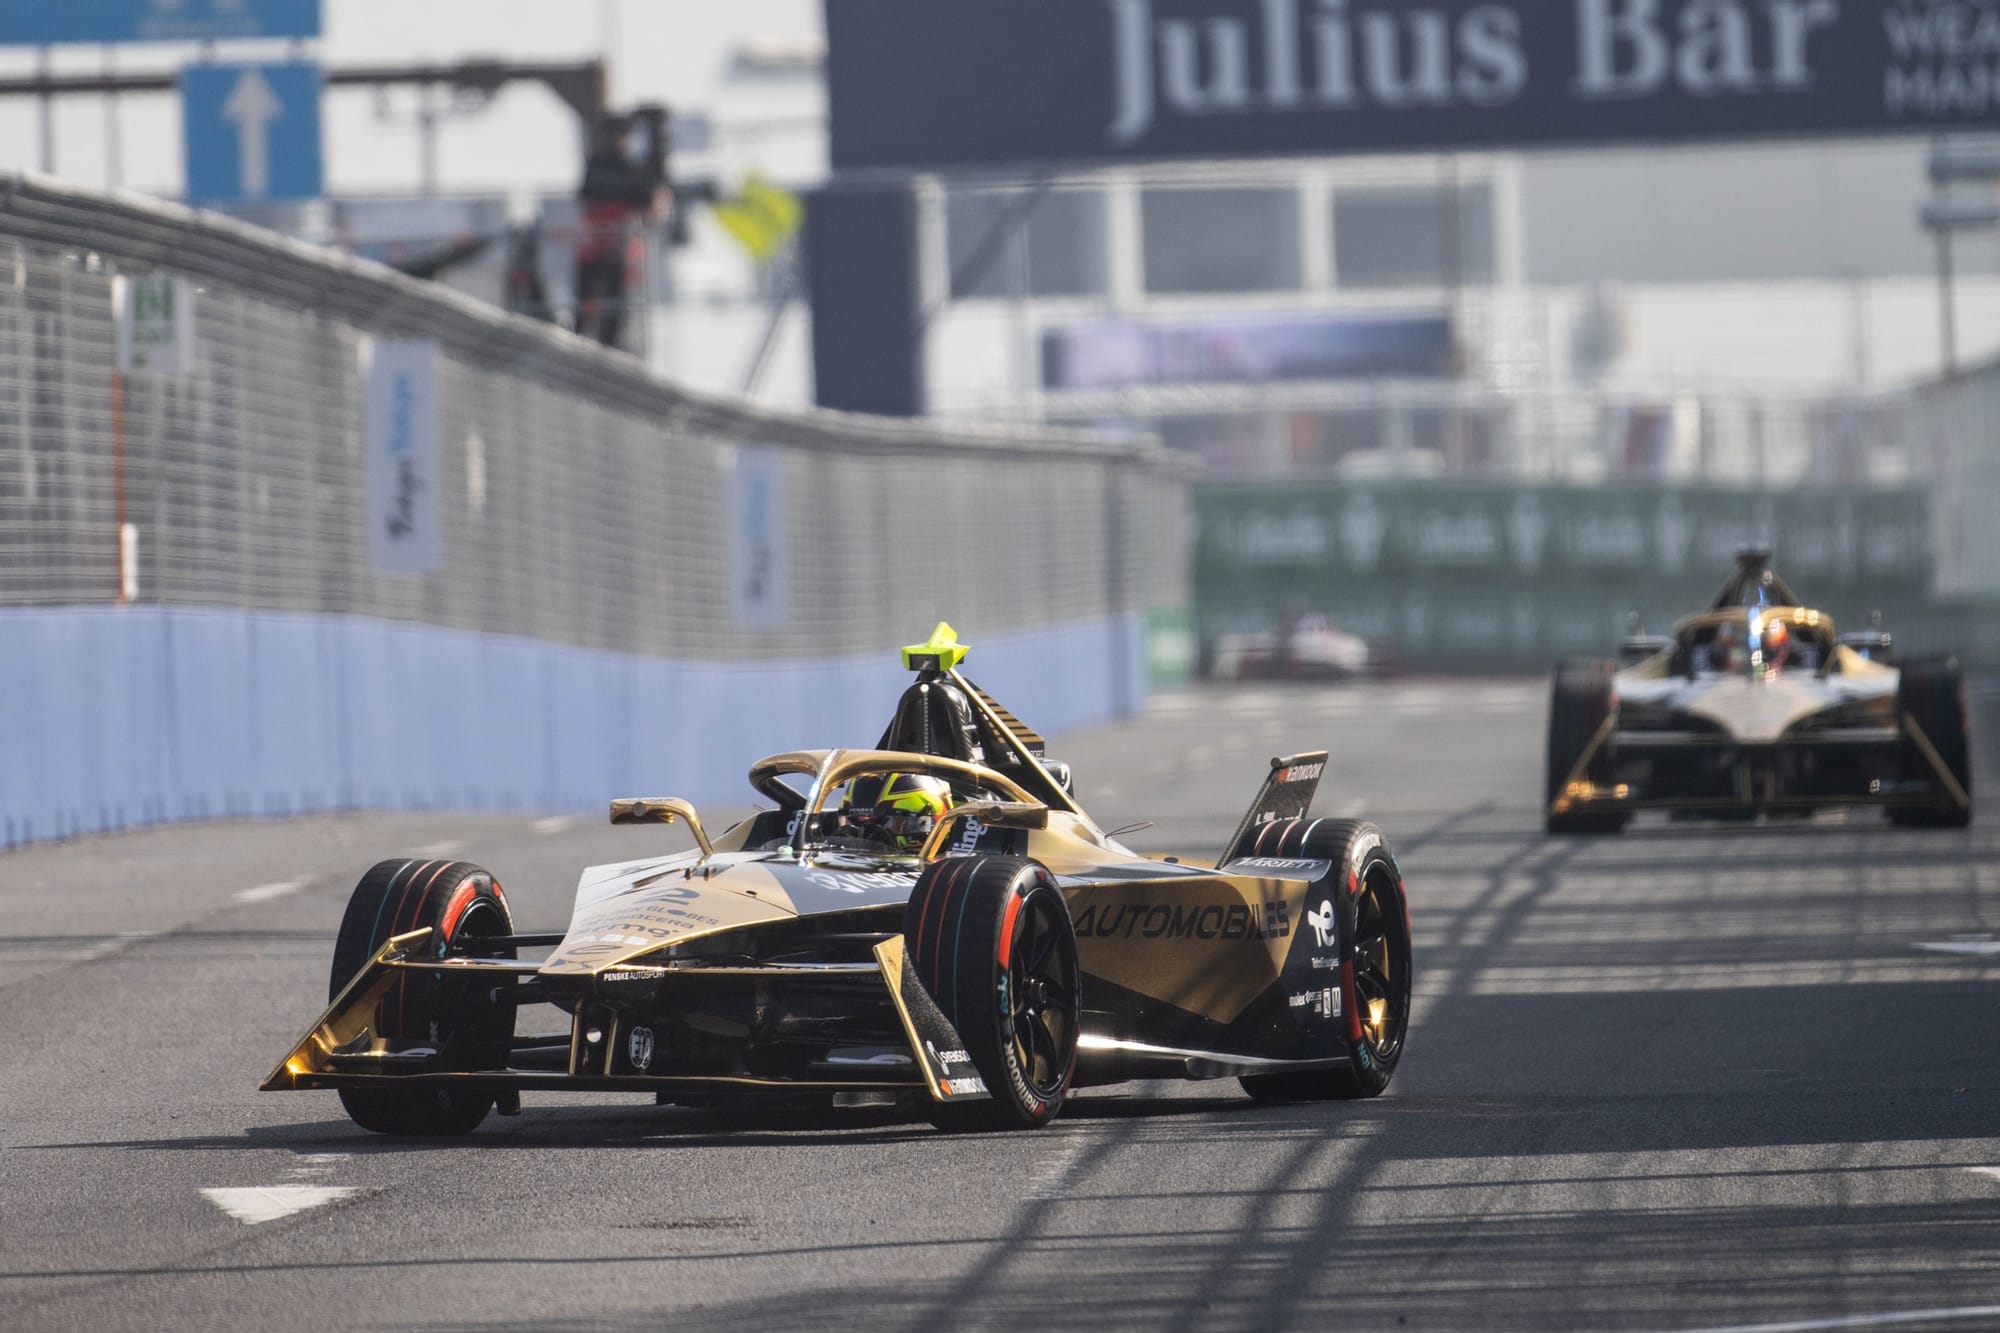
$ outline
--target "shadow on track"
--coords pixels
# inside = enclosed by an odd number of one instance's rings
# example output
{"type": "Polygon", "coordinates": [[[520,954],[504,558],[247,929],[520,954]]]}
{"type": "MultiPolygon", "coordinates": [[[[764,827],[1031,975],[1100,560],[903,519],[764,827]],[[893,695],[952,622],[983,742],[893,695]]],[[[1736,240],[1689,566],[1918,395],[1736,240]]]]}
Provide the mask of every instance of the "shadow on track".
{"type": "MultiPolygon", "coordinates": [[[[794,1149],[845,1148],[860,1144],[1022,1142],[1021,1131],[938,1131],[913,1108],[797,1109],[698,1109],[646,1106],[612,1107],[562,1101],[552,1096],[514,1118],[490,1120],[485,1128],[463,1137],[401,1138],[366,1132],[344,1118],[247,1128],[241,1136],[211,1135],[17,1145],[16,1151],[99,1149],[163,1152],[259,1151],[341,1152],[376,1155],[473,1151],[780,1146],[794,1149]]],[[[1106,1089],[1081,1092],[1064,1109],[1061,1123],[1187,1120],[1274,1112],[1243,1096],[1142,1096],[1106,1089]]],[[[1232,1080],[1217,1085],[1234,1089],[1232,1080]]]]}

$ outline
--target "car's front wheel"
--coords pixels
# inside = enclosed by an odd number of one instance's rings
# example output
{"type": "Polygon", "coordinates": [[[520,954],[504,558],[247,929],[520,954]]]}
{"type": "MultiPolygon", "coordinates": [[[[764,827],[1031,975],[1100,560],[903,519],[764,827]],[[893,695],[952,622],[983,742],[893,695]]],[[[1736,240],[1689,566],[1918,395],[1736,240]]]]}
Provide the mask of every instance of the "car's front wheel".
{"type": "Polygon", "coordinates": [[[1972,777],[1968,726],[1962,672],[1955,657],[1912,661],[1902,665],[1898,693],[1899,720],[1907,719],[1923,734],[1921,743],[1914,734],[1904,743],[1899,766],[1905,780],[1926,782],[1939,797],[1932,806],[1889,809],[1891,822],[1907,826],[1938,828],[1963,828],[1971,822],[1972,777]],[[1958,793],[1948,790],[1955,783],[1958,793]]]}
{"type": "Polygon", "coordinates": [[[1019,856],[974,856],[940,861],[925,869],[906,908],[904,930],[908,954],[918,977],[964,1040],[967,1053],[986,1084],[991,1100],[932,1104],[931,1119],[944,1128],[1020,1129],[1041,1127],[1055,1117],[1067,1098],[1076,1060],[1081,982],[1075,933],[1065,899],[1045,867],[1019,856]]]}
{"type": "Polygon", "coordinates": [[[1622,830],[1631,819],[1630,812],[1558,810],[1558,804],[1572,780],[1600,781],[1609,778],[1609,768],[1600,733],[1615,711],[1615,664],[1607,660],[1563,662],[1556,667],[1552,683],[1547,735],[1544,804],[1545,830],[1552,834],[1616,833],[1622,830]]]}
{"type": "MultiPolygon", "coordinates": [[[[433,958],[472,951],[488,957],[514,957],[511,946],[483,946],[480,941],[513,935],[511,916],[499,884],[483,868],[461,861],[398,859],[378,863],[356,884],[337,936],[329,984],[329,999],[336,997],[390,938],[428,926],[433,933],[427,947],[433,958]]],[[[441,1072],[465,1072],[504,1066],[513,1030],[512,1007],[483,1004],[461,979],[423,971],[407,971],[379,998],[373,1031],[393,1046],[430,1049],[432,1064],[441,1072]]],[[[471,1133],[493,1109],[497,1097],[491,1089],[454,1086],[399,1087],[388,1085],[340,1088],[341,1103],[358,1126],[378,1133],[427,1136],[471,1133]]]]}

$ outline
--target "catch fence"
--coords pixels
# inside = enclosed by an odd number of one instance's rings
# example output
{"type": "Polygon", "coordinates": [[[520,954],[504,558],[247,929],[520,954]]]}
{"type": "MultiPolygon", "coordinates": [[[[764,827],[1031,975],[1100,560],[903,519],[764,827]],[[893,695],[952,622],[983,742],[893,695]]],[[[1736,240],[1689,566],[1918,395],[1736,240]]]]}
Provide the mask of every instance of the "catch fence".
{"type": "Polygon", "coordinates": [[[826,660],[906,641],[951,618],[969,638],[1178,610],[1186,605],[1185,473],[1158,445],[1053,430],[767,412],[678,391],[619,354],[413,279],[168,203],[73,190],[37,176],[0,178],[0,606],[139,602],[363,615],[683,661],[826,660]],[[398,514],[370,491],[370,365],[386,346],[435,344],[435,454],[412,488],[437,549],[428,569],[383,562],[379,528],[398,514]],[[144,335],[134,301],[175,305],[144,335]],[[136,335],[163,339],[152,357],[119,354],[136,335]]]}

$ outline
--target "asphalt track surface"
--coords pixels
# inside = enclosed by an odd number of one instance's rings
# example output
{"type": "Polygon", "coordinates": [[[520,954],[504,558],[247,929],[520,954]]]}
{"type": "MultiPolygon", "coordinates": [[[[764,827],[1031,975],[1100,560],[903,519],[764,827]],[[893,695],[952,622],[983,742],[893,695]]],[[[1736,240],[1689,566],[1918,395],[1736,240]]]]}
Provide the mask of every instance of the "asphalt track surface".
{"type": "MultiPolygon", "coordinates": [[[[398,1142],[353,1129],[330,1093],[260,1094],[255,1085],[317,1012],[339,914],[360,870],[387,853],[465,856],[500,873],[523,927],[562,922],[578,865],[682,834],[569,820],[368,816],[176,828],[18,851],[0,866],[0,1329],[211,1328],[528,1330],[698,1328],[1460,1329],[1995,1328],[2000,1316],[2000,816],[1962,832],[1893,831],[1873,817],[1732,830],[1645,822],[1621,838],[1548,840],[1536,818],[1544,700],[1536,682],[1431,682],[1170,695],[1139,722],[1064,739],[1082,796],[1105,825],[1156,819],[1135,843],[1213,853],[1254,789],[1267,754],[1324,744],[1336,752],[1317,812],[1365,814],[1394,839],[1413,893],[1419,999],[1407,1057],[1388,1096],[1366,1103],[1261,1107],[1227,1083],[1135,1085],[1084,1094],[1045,1132],[951,1137],[881,1110],[756,1118],[658,1108],[637,1097],[544,1095],[459,1142],[398,1142]]],[[[2000,788],[1982,752],[1982,790],[2000,788]]]]}

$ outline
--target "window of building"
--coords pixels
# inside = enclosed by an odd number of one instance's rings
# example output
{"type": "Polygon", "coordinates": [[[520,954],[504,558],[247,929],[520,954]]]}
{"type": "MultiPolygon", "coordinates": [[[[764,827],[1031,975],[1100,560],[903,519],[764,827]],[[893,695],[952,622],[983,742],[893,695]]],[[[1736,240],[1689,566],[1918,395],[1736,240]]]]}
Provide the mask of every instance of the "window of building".
{"type": "Polygon", "coordinates": [[[1151,292],[1164,294],[1281,291],[1298,289],[1302,279],[1299,193],[1293,188],[1151,188],[1141,193],[1145,287],[1151,292]]]}
{"type": "Polygon", "coordinates": [[[946,230],[953,299],[997,299],[1021,296],[1025,262],[1026,295],[1038,297],[1098,296],[1108,289],[1105,200],[1101,190],[1066,188],[1047,191],[1037,199],[1022,189],[988,189],[953,191],[946,200],[946,230]]]}
{"type": "Polygon", "coordinates": [[[1337,284],[1349,288],[1425,287],[1491,284],[1494,274],[1494,210],[1491,186],[1483,182],[1456,187],[1347,188],[1336,191],[1333,201],[1334,253],[1337,284]]]}

